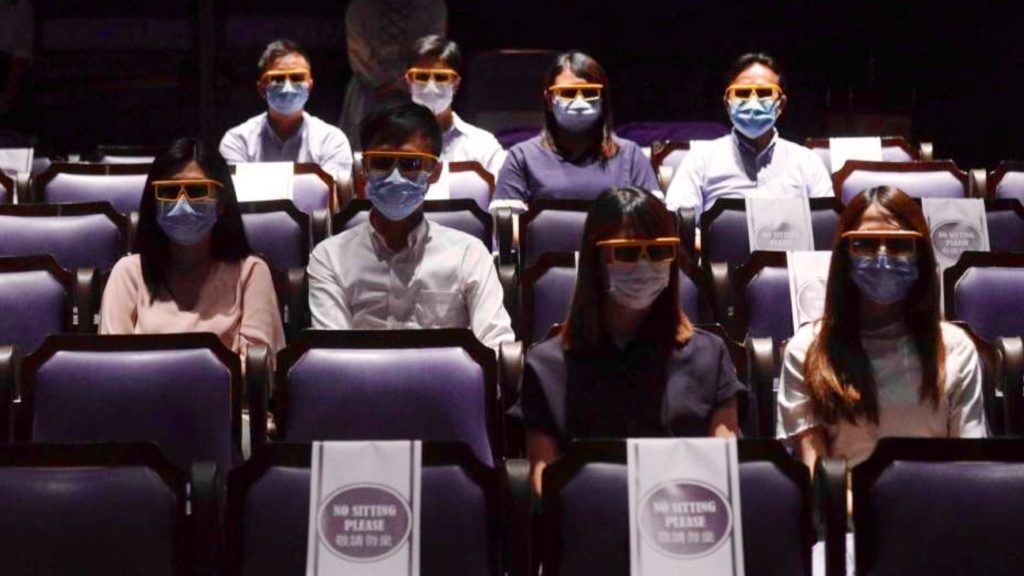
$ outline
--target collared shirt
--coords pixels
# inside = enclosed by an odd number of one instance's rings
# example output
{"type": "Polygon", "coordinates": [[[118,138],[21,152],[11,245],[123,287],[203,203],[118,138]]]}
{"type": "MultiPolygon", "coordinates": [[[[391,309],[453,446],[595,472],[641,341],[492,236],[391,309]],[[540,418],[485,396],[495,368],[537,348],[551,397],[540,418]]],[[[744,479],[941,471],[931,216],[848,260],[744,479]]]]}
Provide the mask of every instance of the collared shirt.
{"type": "Polygon", "coordinates": [[[431,185],[427,193],[426,199],[448,199],[450,195],[448,180],[448,162],[476,161],[496,179],[504,162],[506,153],[492,133],[465,122],[453,112],[453,125],[443,135],[443,147],[441,158],[444,162],[438,181],[431,185]]]}
{"type": "Polygon", "coordinates": [[[610,188],[633,185],[646,190],[656,191],[660,188],[650,162],[634,142],[614,137],[619,149],[616,155],[603,161],[596,157],[577,162],[571,162],[544,144],[543,135],[539,135],[512,147],[500,172],[491,209],[508,205],[517,210],[524,210],[533,199],[549,198],[562,199],[594,199],[601,193],[610,188]]]}
{"type": "Polygon", "coordinates": [[[514,339],[509,316],[503,305],[503,290],[498,280],[491,253],[479,240],[471,236],[424,219],[409,235],[407,246],[398,253],[391,252],[385,241],[368,221],[319,244],[311,255],[308,270],[311,313],[314,329],[367,329],[470,328],[482,343],[496,349],[500,343],[514,339]]]}
{"type": "Polygon", "coordinates": [[[341,130],[303,111],[303,122],[298,131],[286,140],[282,140],[274,131],[268,120],[268,113],[263,113],[250,119],[226,132],[220,144],[220,153],[229,164],[255,162],[310,162],[318,164],[326,172],[334,178],[346,178],[350,175],[353,161],[352,150],[347,137],[341,130]]]}
{"type": "Polygon", "coordinates": [[[776,131],[769,145],[758,154],[752,146],[734,133],[718,138],[691,152],[685,157],[668,187],[665,202],[671,211],[681,207],[694,208],[698,219],[702,212],[710,208],[719,197],[834,197],[831,177],[821,158],[809,149],[779,137],[776,131]]]}

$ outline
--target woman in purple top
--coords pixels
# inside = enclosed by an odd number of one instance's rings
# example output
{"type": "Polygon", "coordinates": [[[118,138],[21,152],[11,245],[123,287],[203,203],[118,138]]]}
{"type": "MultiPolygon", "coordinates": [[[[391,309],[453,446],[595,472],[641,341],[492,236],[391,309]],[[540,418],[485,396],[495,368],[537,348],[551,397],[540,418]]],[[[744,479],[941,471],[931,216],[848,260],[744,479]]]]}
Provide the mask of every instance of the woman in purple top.
{"type": "Polygon", "coordinates": [[[612,133],[612,106],[609,83],[605,72],[593,58],[579,51],[570,51],[559,56],[545,78],[545,126],[541,134],[511,148],[501,170],[491,207],[510,207],[521,212],[534,199],[548,198],[563,199],[594,199],[603,191],[613,187],[634,186],[651,191],[660,189],[650,162],[635,143],[619,138],[612,133]]]}
{"type": "Polygon", "coordinates": [[[519,405],[512,410],[523,418],[534,490],[540,494],[541,472],[573,439],[682,436],[734,436],[738,427],[737,394],[744,391],[721,338],[693,327],[680,308],[677,296],[678,237],[674,236],[673,218],[660,201],[648,192],[630,187],[606,191],[597,198],[585,222],[576,286],[569,315],[560,332],[531,348],[527,354],[519,405]]]}

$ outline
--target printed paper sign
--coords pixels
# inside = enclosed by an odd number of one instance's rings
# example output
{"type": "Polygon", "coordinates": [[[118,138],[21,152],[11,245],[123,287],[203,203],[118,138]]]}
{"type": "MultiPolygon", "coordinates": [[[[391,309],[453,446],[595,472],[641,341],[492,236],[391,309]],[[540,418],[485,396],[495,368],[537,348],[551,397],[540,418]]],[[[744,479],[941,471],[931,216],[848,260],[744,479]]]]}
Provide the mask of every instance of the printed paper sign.
{"type": "Polygon", "coordinates": [[[306,574],[310,576],[332,576],[338,574],[361,576],[419,576],[419,554],[421,441],[390,441],[386,442],[315,442],[312,449],[310,516],[306,574]]]}
{"type": "Polygon", "coordinates": [[[749,197],[745,199],[750,250],[777,251],[814,250],[809,202],[804,198],[770,198],[749,197]]]}
{"type": "Polygon", "coordinates": [[[631,576],[660,576],[666,574],[700,574],[704,576],[744,576],[744,569],[737,447],[735,439],[687,438],[683,439],[632,439],[627,441],[627,458],[629,491],[631,576]]]}
{"type": "Polygon", "coordinates": [[[832,252],[828,251],[796,251],[787,253],[787,264],[789,277],[790,295],[794,332],[805,323],[815,321],[823,315],[827,288],[827,283],[832,252]]]}
{"type": "Polygon", "coordinates": [[[858,160],[879,161],[883,160],[881,137],[854,137],[850,138],[829,138],[831,171],[836,172],[841,169],[847,160],[858,160]]]}
{"type": "Polygon", "coordinates": [[[964,251],[986,251],[990,250],[984,202],[979,199],[922,198],[922,208],[930,230],[931,239],[939,266],[940,271],[954,265],[964,251]]]}
{"type": "Polygon", "coordinates": [[[235,165],[234,183],[238,200],[244,202],[283,199],[293,199],[294,164],[290,162],[267,162],[263,163],[244,163],[235,165]]]}
{"type": "Polygon", "coordinates": [[[30,148],[0,148],[0,170],[13,175],[20,173],[27,173],[31,172],[34,156],[34,149],[30,148]]]}

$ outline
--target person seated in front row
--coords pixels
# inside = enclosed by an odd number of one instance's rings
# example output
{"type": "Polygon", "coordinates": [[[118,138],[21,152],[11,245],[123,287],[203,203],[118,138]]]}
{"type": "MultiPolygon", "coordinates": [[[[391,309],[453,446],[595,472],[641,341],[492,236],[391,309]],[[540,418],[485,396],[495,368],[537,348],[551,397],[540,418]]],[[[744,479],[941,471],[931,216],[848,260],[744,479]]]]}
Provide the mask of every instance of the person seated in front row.
{"type": "Polygon", "coordinates": [[[843,211],[833,252],[823,319],[800,328],[786,346],[778,394],[778,437],[793,442],[797,455],[812,471],[818,457],[844,458],[851,467],[867,459],[881,437],[985,437],[987,433],[982,397],[982,375],[978,354],[968,335],[958,327],[941,320],[935,256],[923,212],[911,198],[894,187],[877,187],[861,193],[843,211]]]}
{"type": "Polygon", "coordinates": [[[709,142],[706,146],[694,149],[683,160],[667,188],[666,205],[673,211],[682,207],[694,209],[697,217],[712,206],[719,197],[834,197],[831,177],[823,161],[808,148],[781,138],[774,126],[787,104],[781,69],[773,58],[763,53],[750,53],[738,58],[727,73],[723,103],[733,125],[732,133],[709,142]]]}
{"type": "Polygon", "coordinates": [[[270,269],[263,260],[253,255],[246,237],[229,169],[217,151],[196,139],[180,139],[154,160],[149,173],[141,203],[136,243],[138,253],[121,258],[113,268],[103,294],[99,330],[100,334],[168,334],[190,332],[213,332],[230,349],[244,358],[249,344],[262,344],[275,353],[286,345],[270,269]]]}
{"type": "Polygon", "coordinates": [[[382,108],[364,121],[359,135],[366,146],[362,161],[366,176],[365,196],[373,203],[368,221],[320,243],[312,253],[308,268],[311,311],[314,329],[340,329],[470,328],[480,341],[491,348],[514,338],[491,253],[478,238],[426,220],[422,205],[430,177],[440,168],[438,157],[442,148],[441,130],[430,109],[408,102],[382,108]]]}
{"type": "Polygon", "coordinates": [[[532,347],[526,355],[520,403],[512,411],[522,416],[534,490],[540,494],[543,467],[555,460],[573,439],[684,436],[733,437],[738,431],[738,395],[746,391],[737,376],[724,342],[717,336],[693,327],[678,305],[678,239],[671,214],[653,194],[633,187],[609,190],[598,197],[586,218],[571,311],[556,334],[532,347]]]}
{"type": "Polygon", "coordinates": [[[261,75],[256,85],[259,96],[267,102],[268,112],[262,113],[227,131],[220,144],[220,153],[231,164],[258,162],[285,162],[316,163],[334,179],[347,180],[351,172],[353,156],[349,140],[341,130],[306,112],[304,108],[314,84],[308,56],[295,42],[279,38],[268,45],[259,60],[258,67],[261,75]]]}
{"type": "Polygon", "coordinates": [[[465,122],[452,110],[452,102],[460,86],[462,57],[459,48],[454,41],[438,35],[430,35],[421,38],[413,44],[405,79],[413,102],[427,107],[434,113],[442,130],[443,146],[440,158],[445,162],[476,161],[496,178],[505,159],[505,151],[495,137],[490,132],[465,122]]]}
{"type": "Polygon", "coordinates": [[[634,186],[651,191],[659,191],[660,187],[650,162],[635,143],[613,135],[612,106],[609,81],[604,71],[596,60],[578,50],[560,54],[547,74],[544,94],[545,124],[541,134],[511,148],[499,175],[491,209],[509,207],[516,211],[524,211],[534,199],[594,199],[603,191],[613,187],[634,186]]]}

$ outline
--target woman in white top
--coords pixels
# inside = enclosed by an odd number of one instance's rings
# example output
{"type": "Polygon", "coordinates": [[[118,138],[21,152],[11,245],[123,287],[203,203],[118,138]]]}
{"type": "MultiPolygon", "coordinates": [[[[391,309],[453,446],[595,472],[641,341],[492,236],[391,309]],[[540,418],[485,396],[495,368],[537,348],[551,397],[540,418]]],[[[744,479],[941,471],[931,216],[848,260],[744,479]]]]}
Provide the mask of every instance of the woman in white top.
{"type": "Polygon", "coordinates": [[[844,458],[851,467],[869,457],[879,437],[985,437],[986,431],[981,385],[982,375],[977,353],[966,332],[940,320],[936,263],[922,211],[908,195],[892,187],[877,187],[861,193],[844,209],[832,257],[823,319],[799,329],[786,348],[778,396],[778,435],[794,443],[797,455],[812,470],[818,456],[844,458]]]}

